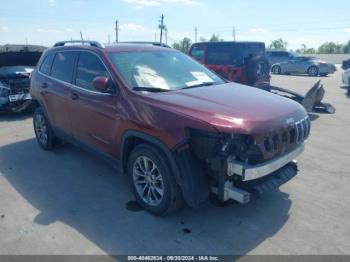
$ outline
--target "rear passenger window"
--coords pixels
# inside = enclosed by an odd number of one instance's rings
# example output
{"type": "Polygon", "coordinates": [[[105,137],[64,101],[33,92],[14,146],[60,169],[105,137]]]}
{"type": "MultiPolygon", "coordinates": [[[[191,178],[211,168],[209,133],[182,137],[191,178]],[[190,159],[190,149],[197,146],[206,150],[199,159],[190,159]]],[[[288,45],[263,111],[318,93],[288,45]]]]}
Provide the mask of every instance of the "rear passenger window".
{"type": "Polygon", "coordinates": [[[97,55],[90,53],[86,52],[82,52],[79,57],[77,69],[76,79],[76,83],[75,84],[79,87],[89,90],[93,91],[97,91],[96,90],[93,86],[92,82],[95,77],[100,76],[104,76],[108,77],[109,75],[104,65],[101,61],[97,55]]]}
{"type": "Polygon", "coordinates": [[[48,54],[44,59],[44,60],[41,65],[39,70],[44,74],[49,75],[50,75],[51,67],[52,67],[52,63],[54,58],[54,54],[48,54]]]}
{"type": "Polygon", "coordinates": [[[191,52],[191,56],[195,59],[198,60],[202,60],[204,56],[204,47],[202,46],[197,46],[193,47],[193,48],[191,52]]]}
{"type": "Polygon", "coordinates": [[[229,44],[223,43],[219,43],[221,44],[212,44],[207,46],[207,64],[216,65],[230,65],[234,64],[234,49],[232,44],[228,43],[229,44]]]}
{"type": "Polygon", "coordinates": [[[69,83],[71,83],[73,74],[74,67],[74,63],[78,52],[74,52],[68,51],[66,52],[58,52],[55,57],[52,67],[51,72],[51,76],[59,80],[69,83]]]}

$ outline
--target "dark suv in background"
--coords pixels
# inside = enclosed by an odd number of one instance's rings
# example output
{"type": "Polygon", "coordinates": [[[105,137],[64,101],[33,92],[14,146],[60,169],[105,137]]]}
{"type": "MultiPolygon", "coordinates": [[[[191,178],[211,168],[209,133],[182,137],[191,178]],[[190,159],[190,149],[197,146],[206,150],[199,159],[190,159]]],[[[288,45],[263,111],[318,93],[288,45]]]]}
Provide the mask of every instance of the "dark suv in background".
{"type": "Polygon", "coordinates": [[[160,215],[173,211],[182,206],[183,200],[191,207],[197,207],[206,202],[211,192],[217,195],[221,201],[233,200],[243,203],[249,202],[250,198],[276,188],[297,174],[294,160],[302,151],[310,130],[310,121],[303,107],[296,102],[253,88],[227,82],[185,54],[172,49],[149,45],[121,44],[105,47],[96,42],[59,42],[44,53],[31,78],[31,92],[36,108],[33,119],[35,132],[39,145],[46,150],[52,150],[62,139],[78,145],[111,161],[123,172],[127,173],[136,200],[150,213],[160,215]]]}
{"type": "Polygon", "coordinates": [[[229,81],[236,82],[252,86],[257,86],[261,83],[270,81],[270,70],[268,61],[265,56],[265,44],[261,42],[202,42],[193,44],[190,49],[189,55],[208,68],[229,81]]]}

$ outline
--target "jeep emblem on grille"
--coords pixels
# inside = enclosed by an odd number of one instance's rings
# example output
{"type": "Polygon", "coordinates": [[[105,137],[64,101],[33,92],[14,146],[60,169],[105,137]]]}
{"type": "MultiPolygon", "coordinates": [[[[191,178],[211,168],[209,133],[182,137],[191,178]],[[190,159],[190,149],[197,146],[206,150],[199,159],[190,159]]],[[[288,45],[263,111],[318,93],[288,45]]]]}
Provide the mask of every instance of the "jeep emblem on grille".
{"type": "Polygon", "coordinates": [[[287,119],[286,120],[286,124],[294,124],[295,123],[295,119],[293,118],[289,118],[287,119]]]}

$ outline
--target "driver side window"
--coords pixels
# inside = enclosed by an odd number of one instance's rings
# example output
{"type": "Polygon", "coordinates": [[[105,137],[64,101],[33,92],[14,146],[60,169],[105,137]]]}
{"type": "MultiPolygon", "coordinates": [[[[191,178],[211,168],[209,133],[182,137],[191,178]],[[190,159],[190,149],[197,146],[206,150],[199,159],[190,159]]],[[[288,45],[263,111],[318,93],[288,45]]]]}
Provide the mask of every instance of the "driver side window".
{"type": "Polygon", "coordinates": [[[91,91],[98,91],[93,87],[93,83],[92,83],[94,78],[100,76],[110,77],[110,76],[107,70],[102,62],[97,56],[97,55],[87,52],[82,52],[79,57],[77,68],[75,85],[84,89],[91,91]]]}

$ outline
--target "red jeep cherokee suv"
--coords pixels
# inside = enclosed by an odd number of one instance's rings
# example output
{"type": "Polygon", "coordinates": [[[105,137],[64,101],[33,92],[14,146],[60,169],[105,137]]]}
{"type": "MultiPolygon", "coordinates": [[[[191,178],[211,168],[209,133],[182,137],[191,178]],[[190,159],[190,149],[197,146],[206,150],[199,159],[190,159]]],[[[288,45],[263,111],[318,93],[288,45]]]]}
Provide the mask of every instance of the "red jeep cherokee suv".
{"type": "Polygon", "coordinates": [[[244,204],[252,197],[278,187],[297,174],[294,160],[302,151],[310,130],[310,121],[303,107],[294,101],[254,88],[227,82],[185,54],[172,49],[148,45],[130,44],[121,44],[105,47],[96,42],[67,41],[58,43],[44,53],[31,77],[31,92],[36,108],[33,119],[35,132],[39,145],[46,150],[52,150],[61,139],[70,142],[113,161],[120,169],[128,175],[133,192],[138,202],[150,213],[160,215],[176,210],[185,202],[192,207],[198,207],[207,200],[210,193],[216,194],[221,201],[234,200],[244,204]]]}

